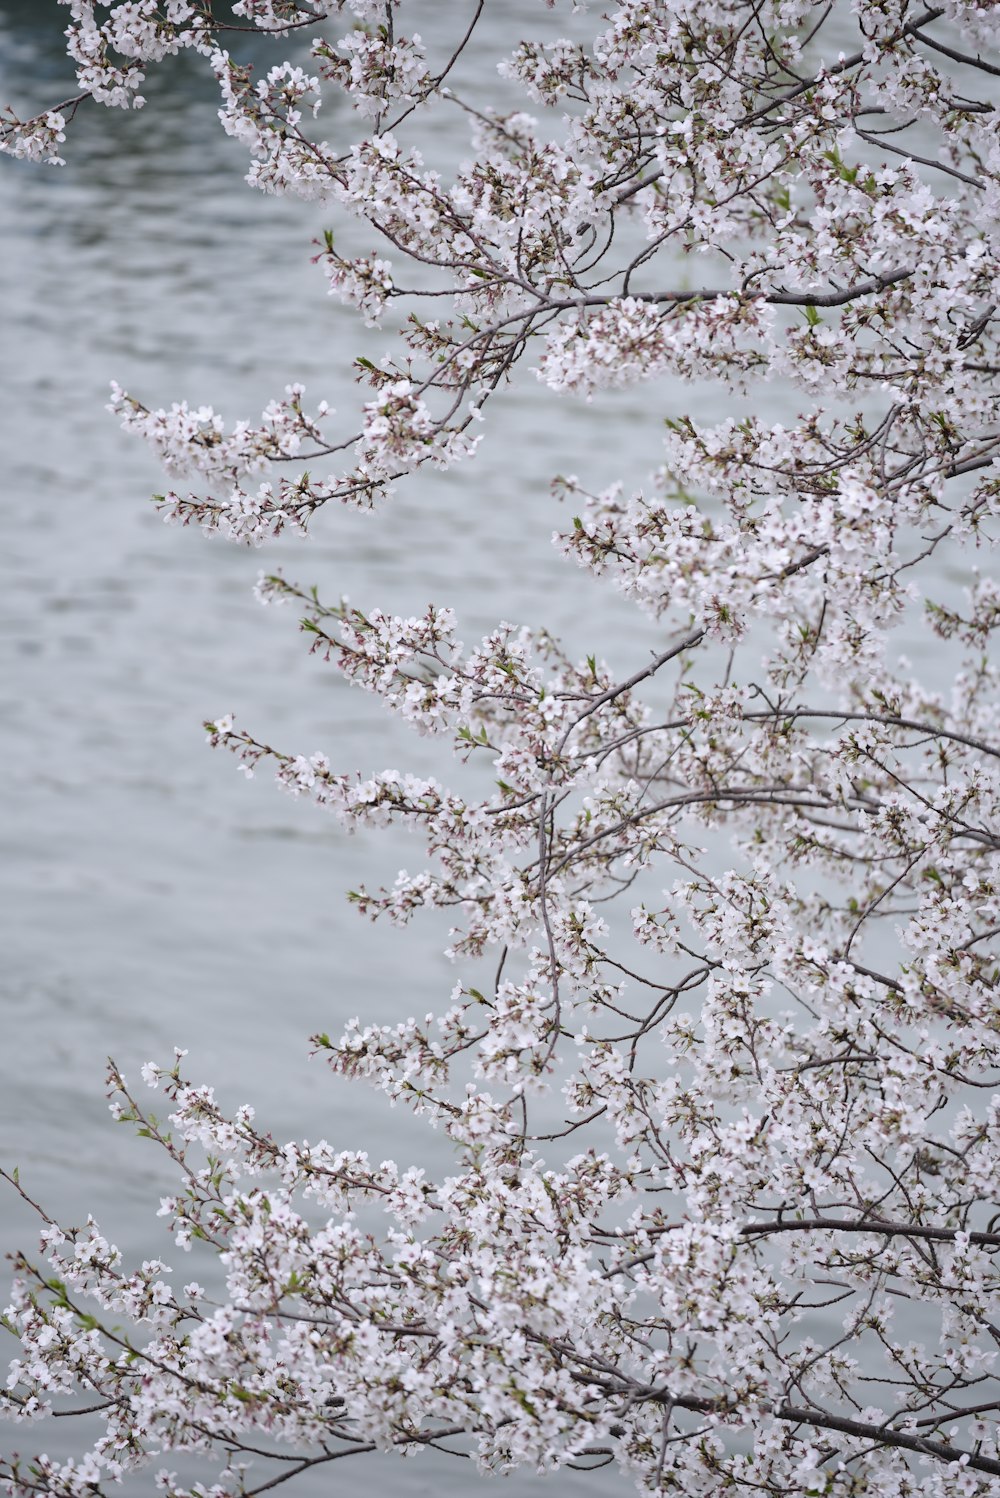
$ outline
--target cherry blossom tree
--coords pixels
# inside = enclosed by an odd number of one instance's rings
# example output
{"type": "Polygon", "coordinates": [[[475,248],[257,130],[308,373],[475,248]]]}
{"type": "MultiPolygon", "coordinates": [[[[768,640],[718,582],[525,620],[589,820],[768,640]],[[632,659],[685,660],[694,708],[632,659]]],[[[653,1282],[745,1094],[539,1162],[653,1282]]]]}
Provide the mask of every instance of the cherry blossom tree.
{"type": "Polygon", "coordinates": [[[1000,301],[1000,18],[991,0],[626,0],[606,16],[567,6],[555,44],[512,37],[498,67],[525,109],[501,114],[460,86],[485,0],[455,6],[451,49],[432,56],[420,40],[421,0],[237,0],[222,19],[208,0],[66,1],[76,93],[38,118],[4,117],[4,151],[55,162],[78,108],[140,106],[144,69],[187,48],[218,78],[222,127],[247,147],[251,187],[309,198],[333,229],[317,248],[331,290],[388,339],[384,358],[359,361],[356,418],[285,390],[255,424],[114,389],[111,406],[184,486],[157,498],[169,517],[254,544],[307,526],[324,505],[378,506],[411,472],[469,461],[516,367],[571,399],[664,374],[711,383],[737,418],[667,409],[662,465],[639,493],[556,479],[575,516],[555,544],[658,621],[662,649],[619,680],[594,655],[577,662],[544,632],[502,623],[469,650],[449,608],[410,618],[350,607],[274,574],[261,578],[261,601],[295,606],[312,649],[407,722],[486,773],[474,795],[393,769],[371,774],[266,744],[228,716],[208,725],[211,741],[354,828],[403,822],[427,848],[424,870],[351,895],[364,916],[405,924],[427,907],[450,911],[457,984],[435,1015],[313,1038],[332,1070],[437,1123],[453,1145],[454,1173],[440,1180],[325,1143],[276,1143],[247,1105],[230,1117],[177,1059],[143,1069],[169,1120],[112,1066],[112,1112],[168,1152],[178,1185],[160,1208],[176,1252],[202,1256],[218,1293],[156,1260],[129,1267],[97,1227],[63,1230],[42,1208],[42,1257],[19,1256],[6,1325],[21,1343],[1,1403],[24,1451],[43,1449],[48,1415],[81,1413],[80,1458],[0,1457],[9,1494],[93,1495],[143,1465],[165,1495],[257,1493],[359,1452],[449,1450],[491,1471],[611,1465],[650,1494],[1000,1495],[997,1251],[1000,1247],[1000,716],[995,651],[1000,588],[974,565],[994,542],[1000,501],[997,306],[1000,301]],[[416,145],[427,112],[447,112],[469,141],[464,165],[438,169],[416,145]],[[226,50],[249,27],[294,56],[256,78],[226,50]],[[353,109],[354,141],[324,139],[320,104],[336,95],[353,109]],[[937,669],[935,689],[893,643],[902,626],[937,669]],[[335,227],[351,216],[369,231],[367,254],[342,253],[335,227]],[[198,1453],[207,1485],[189,1489],[170,1467],[173,1453],[198,1453]],[[761,381],[786,405],[781,425],[753,414],[761,381]]]}

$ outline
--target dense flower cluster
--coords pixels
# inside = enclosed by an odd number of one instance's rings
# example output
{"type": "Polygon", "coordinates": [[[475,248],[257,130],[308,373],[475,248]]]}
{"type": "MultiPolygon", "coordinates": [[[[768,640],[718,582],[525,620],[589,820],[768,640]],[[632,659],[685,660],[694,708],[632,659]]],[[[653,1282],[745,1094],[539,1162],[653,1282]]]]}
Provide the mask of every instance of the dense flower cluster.
{"type": "MultiPolygon", "coordinates": [[[[94,1223],[69,1233],[44,1216],[43,1263],[21,1256],[6,1324],[21,1342],[0,1407],[20,1421],[96,1406],[103,1428],[76,1462],[0,1457],[0,1478],[14,1497],[104,1493],[126,1470],[179,1451],[203,1454],[212,1498],[263,1488],[364,1450],[457,1449],[491,1470],[613,1464],[647,1493],[998,1498],[1000,1078],[1000,674],[1000,589],[962,559],[994,544],[1000,512],[1000,134],[994,94],[1000,23],[992,3],[895,0],[626,0],[597,24],[571,9],[555,44],[512,38],[500,72],[541,115],[491,112],[461,95],[461,61],[483,3],[439,60],[401,26],[421,2],[242,0],[243,23],[312,43],[310,68],[285,61],[254,81],[206,3],[71,4],[68,36],[81,95],[34,120],[4,123],[3,150],[50,159],[81,99],[138,106],[142,67],[185,47],[202,54],[220,82],[222,126],[248,148],[251,185],[302,196],[370,227],[365,254],[320,249],[331,292],[396,329],[394,352],[356,369],[367,390],[344,429],[293,385],[251,426],[185,404],[153,412],[116,387],[112,406],[173,473],[198,473],[211,491],[163,496],[171,516],[257,544],[333,500],[371,506],[422,464],[447,467],[475,453],[472,425],[522,360],[551,391],[586,397],[660,373],[715,382],[736,411],[766,380],[786,396],[787,420],[669,414],[661,467],[640,493],[557,480],[576,517],[556,544],[660,622],[663,650],[620,681],[594,656],[576,662],[547,634],[504,623],[467,649],[449,608],[407,618],[324,600],[276,574],[261,577],[260,599],[294,604],[312,647],[420,732],[442,737],[467,764],[458,789],[391,769],[367,776],[264,744],[228,717],[207,725],[211,740],[354,827],[406,823],[424,842],[426,867],[352,896],[362,913],[405,924],[426,906],[451,911],[457,983],[440,1012],[392,1026],[354,1020],[313,1042],[334,1070],[435,1121],[454,1143],[454,1173],[441,1181],[320,1142],[276,1143],[245,1106],[230,1118],[177,1061],[143,1077],[168,1100],[169,1127],[112,1068],[113,1112],[157,1141],[178,1166],[178,1193],[161,1204],[177,1249],[205,1253],[225,1292],[180,1283],[158,1259],[131,1271],[94,1223]],[[469,120],[470,160],[448,173],[427,162],[416,140],[429,107],[469,120]],[[889,632],[904,621],[939,658],[941,689],[896,658],[889,632]],[[334,93],[352,104],[359,138],[336,148],[318,133],[324,98],[334,93]],[[931,597],[944,560],[967,592],[931,597]]],[[[172,1498],[193,1492],[165,1465],[156,1482],[172,1498]]]]}

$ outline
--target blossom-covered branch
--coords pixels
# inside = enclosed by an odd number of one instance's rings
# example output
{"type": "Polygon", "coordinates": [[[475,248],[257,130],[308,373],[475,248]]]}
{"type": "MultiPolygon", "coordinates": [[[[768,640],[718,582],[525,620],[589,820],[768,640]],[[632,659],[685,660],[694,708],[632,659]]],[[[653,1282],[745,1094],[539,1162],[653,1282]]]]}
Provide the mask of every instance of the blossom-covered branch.
{"type": "MultiPolygon", "coordinates": [[[[462,80],[483,5],[470,6],[438,56],[420,38],[421,0],[234,4],[237,21],[300,48],[256,79],[208,3],[71,4],[69,42],[82,102],[137,104],[142,68],[184,48],[203,57],[220,87],[222,126],[248,149],[251,186],[313,200],[326,223],[315,248],[330,291],[385,337],[385,353],[357,361],[358,411],[339,415],[292,384],[254,421],[226,422],[212,407],[156,409],[115,386],[112,410],[196,491],[159,496],[169,516],[255,544],[306,526],[332,500],[375,507],[416,469],[474,461],[493,400],[526,374],[563,400],[670,375],[661,465],[638,492],[565,474],[552,488],[572,508],[555,545],[658,622],[658,651],[618,676],[594,652],[579,660],[543,630],[502,621],[469,648],[449,607],[410,617],[336,601],[272,571],[258,585],[261,602],[292,604],[312,652],[454,758],[446,778],[348,765],[267,742],[226,715],[207,725],[209,739],[354,830],[399,823],[415,837],[420,868],[349,896],[364,916],[406,924],[426,908],[448,909],[457,982],[435,1013],[390,1026],[360,1015],[312,1041],[342,1085],[370,1085],[441,1130],[454,1147],[453,1173],[440,1179],[322,1141],[280,1143],[175,1063],[144,1069],[168,1116],[154,1116],[115,1067],[109,1077],[113,1112],[168,1154],[179,1185],[160,1207],[175,1246],[207,1265],[183,1287],[158,1258],[131,1272],[94,1222],[72,1233],[42,1213],[42,1261],[21,1254],[6,1323],[21,1344],[1,1403],[33,1447],[37,1418],[100,1417],[76,1461],[0,1458],[10,1494],[92,1495],[160,1453],[198,1453],[213,1497],[274,1488],[339,1457],[380,1449],[470,1454],[486,1470],[614,1466],[646,1493],[998,1498],[1000,1174],[1000,718],[996,650],[1000,591],[984,566],[1000,519],[1000,139],[991,81],[999,70],[997,7],[975,0],[829,5],[823,0],[626,0],[600,21],[568,8],[561,40],[511,38],[499,70],[525,107],[495,111],[462,80]],[[436,164],[430,110],[469,134],[465,164],[436,164]],[[321,110],[332,96],[351,105],[355,138],[324,139],[321,110]],[[713,382],[721,409],[678,399],[682,380],[713,382]],[[766,380],[785,419],[765,421],[755,396],[766,380]],[[893,649],[904,624],[917,668],[893,649]]],[[[5,129],[4,150],[51,156],[71,122],[63,107],[5,129]]],[[[167,1465],[156,1480],[171,1498],[195,1491],[167,1465]]]]}

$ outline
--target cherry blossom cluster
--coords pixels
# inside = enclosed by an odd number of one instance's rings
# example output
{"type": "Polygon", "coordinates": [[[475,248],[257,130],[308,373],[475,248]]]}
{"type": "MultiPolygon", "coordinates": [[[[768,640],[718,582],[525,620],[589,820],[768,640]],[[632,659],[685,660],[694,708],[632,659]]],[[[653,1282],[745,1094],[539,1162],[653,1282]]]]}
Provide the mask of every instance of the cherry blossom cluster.
{"type": "Polygon", "coordinates": [[[227,426],[212,407],[154,410],[115,386],[111,409],[197,492],[159,496],[169,516],[257,545],[287,527],[303,532],[328,501],[376,506],[411,472],[471,460],[510,379],[537,380],[548,399],[599,401],[602,391],[666,376],[661,464],[640,490],[569,474],[552,482],[569,515],[554,544],[656,621],[660,645],[625,677],[530,626],[502,621],[468,647],[450,607],[407,617],[262,573],[258,598],[293,606],[310,650],[441,749],[441,776],[338,765],[327,752],[275,747],[227,715],[206,725],[210,741],[354,831],[399,824],[417,840],[416,870],[349,893],[361,916],[405,925],[426,909],[448,912],[455,981],[434,1012],[390,1024],[349,1012],[311,1043],[342,1086],[368,1086],[442,1132],[453,1152],[450,1176],[373,1162],[355,1140],[276,1142],[246,1104],[232,1113],[176,1059],[142,1072],[163,1113],[112,1066],[111,1111],[167,1153],[178,1187],[159,1207],[183,1273],[157,1258],[131,1269],[97,1226],[60,1228],[12,1172],[5,1178],[40,1214],[41,1255],[19,1254],[6,1325],[20,1343],[0,1405],[34,1453],[50,1416],[80,1416],[79,1457],[0,1456],[0,1482],[13,1497],[88,1498],[142,1468],[170,1498],[253,1494],[365,1451],[450,1452],[490,1472],[611,1467],[646,1494],[1000,1498],[1000,1218],[1000,661],[1000,593],[988,566],[1000,519],[1000,132],[992,82],[1000,71],[1000,19],[990,3],[895,0],[626,0],[600,19],[567,5],[557,41],[511,36],[497,67],[520,107],[503,114],[462,82],[481,2],[436,56],[423,0],[243,0],[237,18],[300,49],[256,78],[210,4],[74,4],[68,34],[80,95],[33,121],[4,124],[4,150],[31,159],[51,156],[83,102],[139,103],[140,69],[185,46],[203,57],[220,85],[222,127],[246,147],[252,187],[304,197],[334,222],[317,242],[329,289],[387,339],[380,358],[357,360],[358,410],[342,419],[292,385],[253,422],[227,426]],[[469,135],[460,166],[435,162],[432,110],[469,135]],[[331,145],[320,125],[328,102],[346,99],[356,136],[331,145]],[[206,1481],[177,1475],[195,1454],[206,1481]],[[919,664],[898,654],[904,626],[919,664]]]}

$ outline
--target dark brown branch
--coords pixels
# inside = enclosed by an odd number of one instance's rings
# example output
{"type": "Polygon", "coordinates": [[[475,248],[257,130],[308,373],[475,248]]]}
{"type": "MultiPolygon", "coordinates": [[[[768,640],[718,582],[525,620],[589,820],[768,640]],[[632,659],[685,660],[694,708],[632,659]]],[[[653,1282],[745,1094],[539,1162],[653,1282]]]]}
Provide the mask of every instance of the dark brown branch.
{"type": "Polygon", "coordinates": [[[886,726],[896,727],[961,744],[1000,760],[1000,749],[991,746],[984,741],[915,720],[892,714],[883,714],[868,712],[839,712],[814,709],[789,708],[765,713],[748,713],[744,715],[745,720],[762,721],[775,720],[790,721],[797,718],[818,719],[832,719],[844,722],[854,721],[876,723],[886,726]]]}
{"type": "MultiPolygon", "coordinates": [[[[740,1235],[745,1238],[761,1237],[797,1231],[823,1231],[852,1233],[891,1237],[904,1237],[928,1241],[953,1242],[961,1229],[936,1228],[919,1224],[905,1224],[871,1217],[846,1221],[833,1218],[816,1217],[760,1223],[746,1223],[740,1229],[740,1235]]],[[[656,1250],[650,1250],[628,1259],[605,1272],[607,1278],[630,1271],[652,1261],[656,1256],[656,1250]]],[[[1000,1247],[1000,1233],[968,1231],[969,1242],[977,1246],[1000,1247]]],[[[677,1231],[687,1224],[678,1222],[647,1229],[652,1235],[660,1236],[677,1231]]]]}
{"type": "MultiPolygon", "coordinates": [[[[865,1218],[848,1221],[818,1217],[769,1223],[753,1223],[744,1225],[740,1232],[746,1237],[755,1237],[800,1230],[807,1231],[827,1230],[832,1231],[909,1237],[931,1241],[953,1242],[960,1230],[888,1221],[875,1218],[865,1218]]],[[[1000,1233],[977,1232],[969,1231],[967,1235],[970,1242],[978,1246],[1000,1247],[1000,1233]]]]}
{"type": "Polygon", "coordinates": [[[921,156],[856,127],[858,136],[870,144],[911,161],[941,172],[979,190],[985,190],[986,184],[982,179],[966,174],[955,168],[930,158],[921,156]]]}
{"type": "Polygon", "coordinates": [[[984,61],[978,54],[972,56],[959,52],[936,40],[922,34],[921,28],[929,21],[921,20],[914,25],[913,30],[916,40],[928,46],[938,52],[963,65],[978,69],[994,76],[1000,77],[1000,68],[984,61]]]}
{"type": "Polygon", "coordinates": [[[879,1446],[896,1448],[934,1457],[950,1464],[962,1461],[970,1469],[1000,1475],[1000,1462],[938,1441],[932,1441],[894,1429],[886,1425],[877,1425],[852,1419],[819,1413],[815,1410],[782,1404],[772,1409],[775,1419],[835,1431],[869,1440],[879,1446]]]}
{"type": "MultiPolygon", "coordinates": [[[[632,292],[633,299],[653,305],[681,305],[694,302],[733,299],[748,302],[760,301],[773,305],[825,307],[839,307],[865,296],[885,290],[910,278],[914,273],[913,268],[901,268],[833,292],[801,292],[740,290],[736,288],[701,288],[696,290],[655,293],[632,292]]],[[[568,311],[605,306],[621,298],[611,295],[594,295],[568,299],[546,299],[543,306],[552,311],[568,311]]]]}
{"type": "MultiPolygon", "coordinates": [[[[798,97],[814,88],[826,78],[838,76],[857,67],[865,61],[865,51],[857,51],[829,68],[824,68],[819,75],[787,91],[778,98],[737,122],[740,127],[751,124],[784,107],[798,97]]],[[[944,6],[930,9],[921,16],[901,28],[887,41],[887,45],[903,39],[944,14],[944,6]]]]}
{"type": "Polygon", "coordinates": [[[562,752],[570,734],[583,721],[606,703],[617,698],[657,672],[661,667],[687,650],[695,648],[704,638],[706,632],[702,627],[693,631],[655,658],[650,664],[633,674],[630,678],[608,689],[591,700],[587,706],[573,722],[560,744],[558,753],[562,752]]]}
{"type": "MultiPolygon", "coordinates": [[[[895,1428],[887,1422],[881,1425],[839,1416],[812,1408],[799,1407],[783,1401],[770,1406],[764,1405],[759,1409],[780,1421],[821,1430],[829,1430],[871,1441],[877,1447],[894,1448],[932,1457],[950,1464],[962,1463],[970,1469],[1000,1476],[1000,1462],[942,1441],[931,1440],[895,1428]]],[[[727,1413],[739,1414],[739,1407],[727,1407],[722,1401],[681,1395],[673,1395],[663,1389],[642,1390],[633,1386],[619,1390],[635,1402],[653,1402],[703,1414],[713,1414],[724,1418],[727,1413]]]]}

